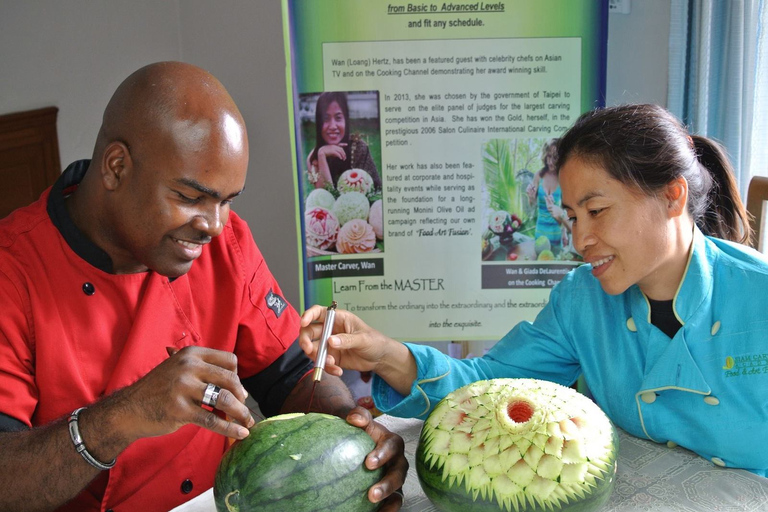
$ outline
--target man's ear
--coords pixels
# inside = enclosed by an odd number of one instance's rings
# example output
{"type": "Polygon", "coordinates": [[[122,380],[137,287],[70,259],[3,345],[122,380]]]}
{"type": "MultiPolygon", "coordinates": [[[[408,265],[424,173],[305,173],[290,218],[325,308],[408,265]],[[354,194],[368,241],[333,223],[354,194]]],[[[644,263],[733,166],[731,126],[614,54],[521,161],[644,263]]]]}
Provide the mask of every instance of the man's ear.
{"type": "Polygon", "coordinates": [[[664,195],[668,203],[668,209],[670,216],[674,217],[679,216],[687,211],[688,185],[687,180],[681,176],[667,183],[664,195]]]}
{"type": "Polygon", "coordinates": [[[103,153],[103,159],[101,168],[102,180],[103,185],[107,190],[112,191],[116,190],[132,166],[132,160],[127,147],[123,142],[115,141],[108,144],[103,153]]]}

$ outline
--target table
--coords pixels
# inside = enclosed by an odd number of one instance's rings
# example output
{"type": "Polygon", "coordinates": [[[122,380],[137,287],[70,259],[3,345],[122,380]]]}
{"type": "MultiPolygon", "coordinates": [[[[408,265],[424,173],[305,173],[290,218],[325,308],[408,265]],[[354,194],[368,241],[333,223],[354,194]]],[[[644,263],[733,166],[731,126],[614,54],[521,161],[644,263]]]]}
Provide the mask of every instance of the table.
{"type": "MultiPolygon", "coordinates": [[[[759,512],[768,510],[768,479],[743,470],[719,468],[691,452],[680,447],[673,448],[633,437],[619,430],[620,447],[615,491],[603,511],[608,512],[675,512],[750,511],[759,512]]],[[[398,418],[385,415],[376,419],[383,425],[402,436],[405,442],[405,451],[410,467],[404,488],[405,500],[402,510],[406,512],[437,512],[437,508],[428,500],[421,490],[415,470],[415,453],[422,424],[422,420],[398,418]]],[[[171,512],[216,512],[211,489],[209,490],[188,503],[176,508],[171,512]]]]}

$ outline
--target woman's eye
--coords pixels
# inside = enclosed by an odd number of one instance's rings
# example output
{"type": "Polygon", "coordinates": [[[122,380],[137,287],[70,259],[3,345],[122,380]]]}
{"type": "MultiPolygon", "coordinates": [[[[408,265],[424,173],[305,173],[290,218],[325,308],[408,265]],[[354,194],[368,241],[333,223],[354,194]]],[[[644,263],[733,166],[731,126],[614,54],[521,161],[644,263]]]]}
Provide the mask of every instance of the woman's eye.
{"type": "Polygon", "coordinates": [[[604,208],[597,208],[599,209],[595,209],[589,210],[589,214],[592,216],[595,216],[604,211],[604,208]]]}

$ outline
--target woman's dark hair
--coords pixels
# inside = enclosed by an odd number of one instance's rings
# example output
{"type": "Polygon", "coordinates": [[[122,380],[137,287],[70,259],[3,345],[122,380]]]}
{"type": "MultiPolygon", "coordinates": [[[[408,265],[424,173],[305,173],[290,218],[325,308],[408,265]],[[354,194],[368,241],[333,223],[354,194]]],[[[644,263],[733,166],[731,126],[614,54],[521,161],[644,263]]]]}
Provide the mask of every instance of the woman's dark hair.
{"type": "Polygon", "coordinates": [[[704,234],[740,243],[749,243],[752,235],[747,213],[741,200],[732,167],[722,146],[714,140],[701,136],[691,136],[681,122],[659,105],[638,104],[601,108],[582,114],[558,143],[558,171],[570,157],[577,157],[602,167],[615,179],[650,196],[658,194],[668,183],[679,177],[685,178],[688,184],[688,209],[695,223],[704,234]]]}
{"type": "Polygon", "coordinates": [[[555,138],[545,143],[542,148],[541,155],[543,166],[538,172],[539,177],[543,178],[545,174],[551,171],[555,171],[557,168],[557,148],[559,139],[555,138]],[[550,169],[548,161],[550,154],[552,154],[554,161],[554,168],[550,169]]]}
{"type": "Polygon", "coordinates": [[[315,111],[316,137],[316,145],[311,155],[310,160],[316,160],[319,149],[326,144],[322,134],[323,125],[325,113],[330,105],[335,102],[339,105],[345,120],[345,132],[341,142],[347,145],[343,147],[347,157],[345,161],[337,159],[330,159],[329,166],[331,169],[331,176],[339,176],[341,172],[349,167],[351,147],[349,143],[349,137],[350,129],[348,103],[346,92],[323,92],[318,98],[315,111]],[[334,173],[334,166],[341,167],[334,173]]]}

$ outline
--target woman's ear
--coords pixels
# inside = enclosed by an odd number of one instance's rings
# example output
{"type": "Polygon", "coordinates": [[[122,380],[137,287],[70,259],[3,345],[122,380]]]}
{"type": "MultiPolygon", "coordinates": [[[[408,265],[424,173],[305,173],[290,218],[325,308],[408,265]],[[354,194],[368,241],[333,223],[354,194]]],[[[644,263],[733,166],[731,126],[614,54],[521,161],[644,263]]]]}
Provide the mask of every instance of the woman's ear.
{"type": "Polygon", "coordinates": [[[127,170],[131,168],[132,162],[128,148],[123,142],[116,141],[108,144],[103,153],[103,157],[101,169],[102,183],[107,190],[113,191],[117,189],[122,179],[124,179],[127,170]]]}
{"type": "Polygon", "coordinates": [[[670,216],[675,217],[685,213],[687,210],[688,184],[684,177],[681,176],[671,181],[667,184],[664,196],[668,204],[668,209],[670,216]]]}

